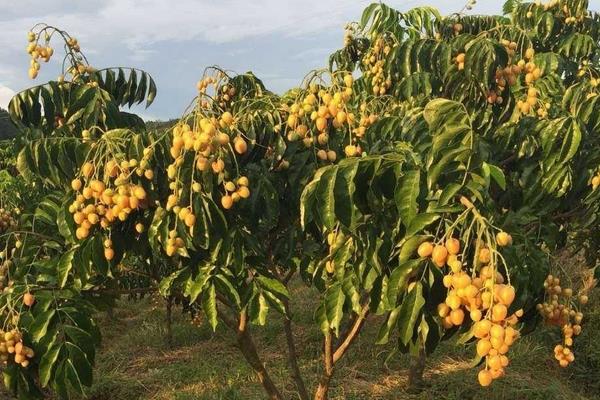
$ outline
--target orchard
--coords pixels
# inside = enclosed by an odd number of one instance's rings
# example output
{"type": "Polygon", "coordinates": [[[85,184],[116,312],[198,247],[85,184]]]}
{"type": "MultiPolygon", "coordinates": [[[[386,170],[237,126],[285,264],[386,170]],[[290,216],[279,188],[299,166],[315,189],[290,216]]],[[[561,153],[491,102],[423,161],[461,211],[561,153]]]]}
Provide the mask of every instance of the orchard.
{"type": "Polygon", "coordinates": [[[36,79],[50,58],[64,57],[62,76],[19,93],[10,101],[9,114],[19,133],[5,154],[15,154],[0,170],[0,356],[5,386],[20,399],[41,398],[51,392],[60,399],[84,391],[92,384],[94,360],[102,339],[95,315],[122,294],[157,291],[170,303],[174,302],[215,329],[220,323],[229,328],[244,358],[256,374],[268,399],[283,399],[281,383],[274,380],[253,337],[253,328],[283,317],[290,377],[298,399],[326,400],[338,365],[367,324],[380,323],[376,344],[393,343],[422,363],[441,341],[452,340],[472,347],[474,384],[493,387],[511,366],[511,346],[534,329],[559,332],[561,341],[547,355],[564,368],[578,361],[573,342],[586,326],[586,305],[600,275],[600,189],[600,14],[588,10],[587,0],[555,0],[531,3],[507,0],[502,17],[461,13],[443,16],[433,7],[419,7],[402,13],[378,2],[366,7],[359,21],[347,25],[341,49],[331,54],[327,68],[309,73],[299,86],[279,95],[268,90],[259,78],[250,73],[236,75],[216,67],[206,69],[197,84],[197,96],[171,128],[151,131],[140,117],[125,110],[134,105],[151,106],[158,90],[150,74],[134,68],[97,68],[84,56],[84,45],[62,29],[38,23],[27,34],[26,52],[30,55],[29,78],[36,79]],[[313,320],[322,333],[322,366],[317,376],[305,376],[298,365],[289,283],[296,278],[319,292],[313,320]],[[565,250],[584,255],[588,271],[584,278],[573,276],[554,261],[565,250]]]}

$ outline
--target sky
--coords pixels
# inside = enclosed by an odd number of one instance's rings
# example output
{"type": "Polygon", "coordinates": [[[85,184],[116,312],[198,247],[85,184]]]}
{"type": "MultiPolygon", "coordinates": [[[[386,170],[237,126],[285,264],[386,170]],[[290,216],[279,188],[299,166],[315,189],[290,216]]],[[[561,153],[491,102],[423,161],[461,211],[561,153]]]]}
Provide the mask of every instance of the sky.
{"type": "MultiPolygon", "coordinates": [[[[98,68],[113,66],[127,66],[140,68],[150,73],[156,81],[158,89],[156,101],[147,109],[139,108],[134,109],[145,119],[166,119],[178,117],[196,93],[195,84],[201,76],[205,67],[215,65],[238,73],[253,71],[272,91],[281,92],[298,85],[309,71],[326,66],[328,55],[343,46],[343,32],[345,23],[359,19],[361,12],[372,0],[107,0],[85,1],[59,0],[0,0],[0,107],[5,108],[14,93],[31,86],[55,79],[59,74],[62,55],[56,54],[49,64],[43,64],[37,81],[31,81],[27,76],[29,57],[25,50],[27,44],[26,33],[34,24],[42,22],[61,28],[77,38],[91,65],[98,68]]],[[[459,11],[466,2],[443,0],[385,0],[386,4],[402,11],[421,5],[433,5],[445,14],[459,11]]],[[[503,0],[479,0],[472,12],[484,14],[501,12],[503,0]]],[[[590,9],[600,10],[600,0],[590,0],[590,9]]]]}

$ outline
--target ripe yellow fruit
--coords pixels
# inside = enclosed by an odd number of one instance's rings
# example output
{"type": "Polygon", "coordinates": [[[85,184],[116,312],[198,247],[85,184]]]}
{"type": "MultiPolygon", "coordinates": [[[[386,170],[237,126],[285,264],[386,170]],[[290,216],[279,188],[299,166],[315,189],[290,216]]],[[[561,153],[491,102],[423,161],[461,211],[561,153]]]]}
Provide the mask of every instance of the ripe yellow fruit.
{"type": "Polygon", "coordinates": [[[514,287],[506,285],[499,292],[499,296],[500,300],[504,305],[509,306],[514,300],[516,296],[516,293],[514,287]]]}
{"type": "Polygon", "coordinates": [[[235,151],[239,154],[244,154],[247,150],[247,144],[245,140],[241,137],[239,136],[234,139],[234,145],[235,151]]]}
{"type": "Polygon", "coordinates": [[[184,221],[185,225],[188,227],[192,227],[195,225],[196,219],[195,215],[191,212],[185,216],[184,221]]]}
{"type": "Polygon", "coordinates": [[[221,119],[226,125],[231,125],[233,122],[233,117],[231,113],[227,111],[222,114],[221,119]]]}
{"type": "Polygon", "coordinates": [[[30,307],[34,304],[35,300],[35,299],[34,295],[28,292],[24,294],[23,298],[23,302],[25,306],[30,307]]]}
{"type": "Polygon", "coordinates": [[[224,195],[221,199],[221,205],[226,209],[230,209],[233,205],[233,201],[232,197],[228,195],[224,195]]]}
{"type": "Polygon", "coordinates": [[[503,232],[499,232],[496,236],[496,240],[498,244],[498,245],[503,247],[508,246],[512,244],[512,239],[511,235],[507,233],[502,231],[503,232]]]}
{"type": "Polygon", "coordinates": [[[475,337],[480,339],[483,338],[488,335],[492,326],[492,325],[491,321],[485,319],[479,321],[474,324],[473,329],[473,333],[475,337]]]}
{"type": "Polygon", "coordinates": [[[243,176],[240,176],[242,177],[238,178],[237,184],[241,186],[247,186],[249,185],[249,181],[247,177],[243,176]]]}
{"type": "Polygon", "coordinates": [[[491,259],[491,254],[489,249],[487,248],[481,248],[479,252],[479,256],[478,258],[480,263],[485,264],[489,263],[491,259]]]}
{"type": "Polygon", "coordinates": [[[344,150],[346,155],[346,156],[351,157],[355,156],[357,153],[357,147],[353,145],[347,145],[344,150]]]}
{"type": "Polygon", "coordinates": [[[140,234],[144,232],[145,228],[143,224],[142,223],[138,223],[135,225],[135,229],[139,234],[140,232],[140,234]]]}
{"type": "Polygon", "coordinates": [[[448,251],[449,254],[454,255],[458,254],[460,250],[460,243],[458,239],[454,238],[450,238],[446,240],[445,246],[448,251]]]}
{"type": "Polygon", "coordinates": [[[461,301],[460,297],[456,295],[450,295],[445,299],[445,304],[449,306],[452,310],[456,310],[460,308],[462,302],[461,301]]]}
{"type": "Polygon", "coordinates": [[[230,181],[229,181],[227,182],[226,182],[224,186],[225,186],[225,190],[229,192],[232,192],[236,190],[236,187],[234,183],[230,181]]]}
{"type": "Polygon", "coordinates": [[[75,179],[71,182],[71,186],[73,190],[78,191],[81,189],[82,185],[82,184],[81,180],[77,179],[75,179]]]}
{"type": "Polygon", "coordinates": [[[114,257],[114,250],[111,248],[105,248],[104,251],[104,255],[106,259],[106,260],[111,261],[114,257]]]}
{"type": "Polygon", "coordinates": [[[480,339],[477,343],[476,347],[477,353],[480,357],[484,357],[485,356],[489,353],[492,348],[490,341],[485,339],[480,339]]]}
{"type": "Polygon", "coordinates": [[[432,254],[434,246],[431,242],[425,242],[420,244],[417,250],[418,255],[423,258],[428,257],[432,254]]]}
{"type": "Polygon", "coordinates": [[[455,309],[450,312],[450,316],[451,320],[452,323],[457,326],[462,324],[464,320],[464,312],[463,310],[459,308],[460,309],[455,309]]]}
{"type": "Polygon", "coordinates": [[[471,320],[475,322],[480,321],[482,317],[482,315],[481,311],[477,309],[473,309],[472,311],[471,309],[470,316],[471,320]]]}
{"type": "Polygon", "coordinates": [[[450,312],[451,311],[450,307],[446,304],[444,303],[440,303],[437,308],[438,312],[438,314],[441,318],[445,318],[450,312]]]}
{"type": "Polygon", "coordinates": [[[494,322],[498,322],[503,321],[506,317],[508,312],[507,307],[503,304],[495,304],[492,309],[492,319],[494,322]]]}
{"type": "Polygon", "coordinates": [[[432,253],[432,260],[436,266],[441,267],[443,267],[446,263],[446,262],[448,255],[448,251],[445,246],[441,245],[436,245],[433,250],[432,253]]]}
{"type": "Polygon", "coordinates": [[[529,60],[533,58],[535,54],[535,52],[533,48],[527,48],[525,54],[525,59],[529,60]]]}
{"type": "Polygon", "coordinates": [[[94,166],[90,162],[86,162],[82,167],[82,173],[86,178],[90,178],[92,175],[94,171],[94,166]]]}
{"type": "Polygon", "coordinates": [[[249,197],[250,195],[250,191],[246,186],[242,186],[238,189],[237,193],[241,198],[245,199],[249,197]]]}
{"type": "Polygon", "coordinates": [[[478,374],[478,381],[481,386],[485,387],[489,386],[492,382],[493,381],[492,374],[486,369],[482,369],[478,374]]]}

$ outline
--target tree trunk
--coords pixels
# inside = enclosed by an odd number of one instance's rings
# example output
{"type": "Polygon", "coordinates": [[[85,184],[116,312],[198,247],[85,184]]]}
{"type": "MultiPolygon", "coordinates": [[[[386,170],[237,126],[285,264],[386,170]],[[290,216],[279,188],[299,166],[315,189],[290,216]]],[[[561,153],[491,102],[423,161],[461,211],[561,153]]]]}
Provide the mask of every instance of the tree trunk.
{"type": "MultiPolygon", "coordinates": [[[[297,356],[294,338],[293,335],[290,317],[284,315],[284,328],[288,349],[288,359],[291,375],[295,383],[301,400],[309,400],[309,396],[303,379],[297,362],[297,356]]],[[[288,301],[284,303],[289,316],[290,313],[288,301]]]]}
{"type": "Polygon", "coordinates": [[[172,296],[169,296],[166,300],[166,333],[165,340],[168,347],[171,348],[173,345],[172,321],[172,306],[173,300],[172,296]]]}
{"type": "Polygon", "coordinates": [[[422,391],[424,387],[424,382],[423,375],[425,368],[425,359],[426,361],[425,351],[423,345],[419,345],[418,353],[414,355],[411,355],[409,366],[408,377],[408,389],[409,393],[418,393],[422,391]]]}
{"type": "Polygon", "coordinates": [[[328,400],[328,392],[332,376],[334,371],[333,366],[333,351],[332,336],[330,331],[325,335],[324,342],[324,369],[317,388],[315,394],[314,400],[328,400]]]}

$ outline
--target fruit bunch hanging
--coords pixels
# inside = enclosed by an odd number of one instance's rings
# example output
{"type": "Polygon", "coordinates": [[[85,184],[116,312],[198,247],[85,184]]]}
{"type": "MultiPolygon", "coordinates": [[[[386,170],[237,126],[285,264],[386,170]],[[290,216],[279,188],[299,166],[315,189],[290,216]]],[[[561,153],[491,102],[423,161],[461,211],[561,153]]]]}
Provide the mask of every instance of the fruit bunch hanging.
{"type": "Polygon", "coordinates": [[[426,241],[416,249],[420,257],[429,258],[436,267],[447,270],[442,282],[448,291],[444,302],[438,305],[438,314],[442,321],[442,325],[447,329],[467,323],[471,325],[471,333],[477,340],[476,350],[478,356],[485,359],[485,367],[478,374],[479,383],[483,386],[489,386],[493,380],[504,376],[504,369],[510,363],[507,354],[510,347],[520,334],[516,328],[519,317],[523,315],[522,309],[509,315],[509,310],[516,296],[515,288],[504,279],[509,275],[498,247],[510,246],[512,238],[507,232],[499,231],[494,235],[495,228],[478,212],[470,201],[463,197],[460,202],[467,208],[446,231],[445,235],[437,243],[426,241]],[[461,249],[461,240],[456,237],[457,230],[465,246],[461,249]],[[457,229],[459,225],[468,226],[463,229],[457,229]]]}
{"type": "MultiPolygon", "coordinates": [[[[123,151],[128,139],[113,137],[110,132],[97,141],[88,155],[88,160],[81,166],[80,175],[71,182],[71,186],[75,194],[75,199],[69,207],[70,212],[77,227],[75,233],[76,239],[83,240],[89,237],[95,229],[103,231],[105,236],[109,238],[111,227],[115,224],[128,220],[149,206],[149,200],[147,191],[144,185],[152,181],[154,174],[149,165],[153,150],[150,146],[143,150],[143,156],[139,161],[135,158],[127,158],[123,151]]],[[[107,239],[104,243],[106,260],[112,260],[114,253],[111,240],[107,239]]],[[[142,233],[145,229],[142,221],[137,221],[134,226],[137,233],[142,233]]]]}
{"type": "Polygon", "coordinates": [[[554,349],[554,357],[562,368],[566,367],[576,359],[572,349],[574,338],[581,334],[584,315],[582,311],[583,306],[588,303],[588,292],[595,284],[595,280],[589,280],[584,283],[579,293],[575,294],[573,288],[562,282],[559,276],[555,276],[551,274],[546,277],[544,284],[545,294],[543,303],[537,304],[536,308],[540,313],[548,326],[554,326],[559,328],[562,336],[561,343],[557,344],[554,349]]]}
{"type": "Polygon", "coordinates": [[[19,211],[16,208],[12,213],[8,210],[4,208],[0,208],[0,235],[6,232],[9,230],[14,229],[17,225],[17,221],[14,215],[12,215],[19,211]]]}

